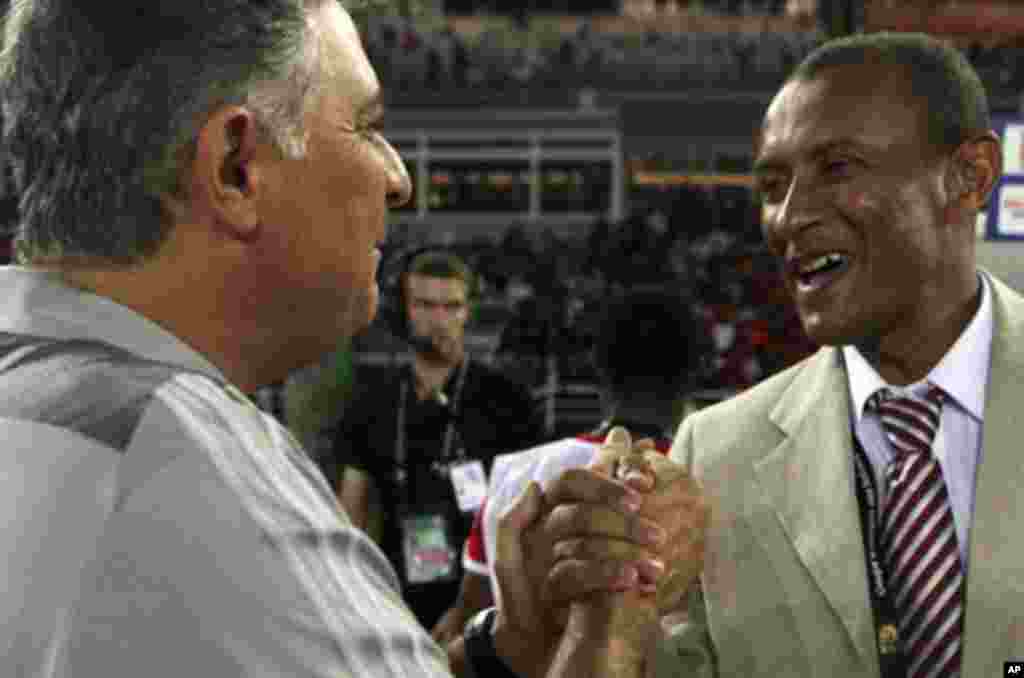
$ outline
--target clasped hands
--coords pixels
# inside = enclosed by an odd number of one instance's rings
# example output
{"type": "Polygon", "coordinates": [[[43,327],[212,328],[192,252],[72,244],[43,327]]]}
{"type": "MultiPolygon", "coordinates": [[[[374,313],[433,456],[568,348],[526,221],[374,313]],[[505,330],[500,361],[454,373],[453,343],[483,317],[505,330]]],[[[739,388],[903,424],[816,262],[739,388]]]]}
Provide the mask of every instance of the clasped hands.
{"type": "Polygon", "coordinates": [[[599,675],[635,675],[632,669],[617,667],[641,663],[657,630],[657,617],[675,608],[702,570],[709,510],[697,482],[681,467],[657,452],[651,440],[634,443],[625,428],[612,429],[594,462],[587,469],[569,469],[542,491],[533,483],[521,499],[530,510],[511,510],[501,521],[523,521],[529,524],[502,525],[498,534],[519,532],[518,544],[500,537],[496,565],[504,605],[498,623],[523,642],[536,660],[534,666],[521,666],[525,674],[542,675],[553,661],[557,663],[558,642],[568,633],[583,642],[602,646],[594,654],[599,675]]]}

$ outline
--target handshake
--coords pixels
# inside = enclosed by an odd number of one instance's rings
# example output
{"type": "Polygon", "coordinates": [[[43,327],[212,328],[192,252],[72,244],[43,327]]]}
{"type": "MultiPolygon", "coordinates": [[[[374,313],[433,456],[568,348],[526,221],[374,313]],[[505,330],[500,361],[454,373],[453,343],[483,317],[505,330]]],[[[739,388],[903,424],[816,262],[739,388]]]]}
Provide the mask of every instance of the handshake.
{"type": "MultiPolygon", "coordinates": [[[[532,485],[519,502],[533,502],[530,525],[500,525],[496,568],[502,589],[504,624],[519,637],[532,637],[534,652],[544,645],[551,654],[542,661],[547,666],[579,661],[551,642],[567,636],[575,637],[593,662],[591,676],[637,676],[659,631],[659,617],[677,608],[702,571],[709,511],[700,488],[686,470],[655,450],[652,441],[633,442],[625,428],[613,428],[590,467],[567,470],[541,492],[532,485]],[[516,548],[503,536],[516,532],[522,536],[516,548]]],[[[514,520],[524,512],[513,510],[501,520],[514,520]]]]}

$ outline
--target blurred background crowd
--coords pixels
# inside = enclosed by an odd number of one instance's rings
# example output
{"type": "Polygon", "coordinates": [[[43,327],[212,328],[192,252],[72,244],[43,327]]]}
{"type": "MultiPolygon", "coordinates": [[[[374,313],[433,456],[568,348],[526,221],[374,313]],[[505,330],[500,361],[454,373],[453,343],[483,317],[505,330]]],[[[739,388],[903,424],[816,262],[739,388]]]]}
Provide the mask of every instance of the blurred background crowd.
{"type": "MultiPolygon", "coordinates": [[[[877,15],[895,9],[892,28],[908,28],[907,23],[920,19],[915,13],[941,12],[947,3],[960,12],[971,12],[971,2],[817,2],[809,0],[674,0],[633,2],[618,3],[526,2],[447,2],[444,13],[416,17],[411,14],[373,15],[366,24],[365,37],[371,59],[392,95],[485,96],[501,100],[541,98],[547,92],[593,88],[597,90],[641,90],[702,87],[730,91],[773,90],[792,67],[830,33],[831,24],[862,20],[869,4],[877,15]]],[[[1024,70],[1017,67],[1022,55],[1019,39],[1004,32],[972,31],[965,17],[950,12],[953,38],[966,52],[992,94],[1020,92],[1024,70]]]]}
{"type": "MultiPolygon", "coordinates": [[[[996,112],[1018,112],[1024,81],[1024,8],[1009,0],[626,0],[611,2],[466,0],[370,2],[357,14],[369,56],[381,78],[389,111],[386,133],[407,163],[415,187],[413,202],[392,216],[386,261],[424,244],[441,244],[460,254],[480,276],[482,294],[473,307],[466,340],[470,355],[510,373],[530,388],[537,399],[547,433],[553,437],[584,429],[598,416],[596,379],[591,358],[596,311],[611,292],[638,287],[682,289],[692,298],[714,349],[700,378],[698,400],[713,403],[795,362],[813,349],[801,331],[762,239],[749,177],[753,132],[770,95],[793,65],[828,36],[859,30],[921,30],[938,34],[962,48],[983,77],[996,112]]],[[[295,429],[315,454],[330,449],[333,427],[343,414],[358,366],[398,363],[409,348],[380,322],[318,364],[256,394],[260,403],[295,429]]],[[[6,223],[16,221],[16,197],[7,195],[0,204],[6,223]]],[[[380,274],[386,292],[395,275],[386,264],[380,274]]],[[[0,261],[10,260],[9,240],[0,237],[0,261]]]]}

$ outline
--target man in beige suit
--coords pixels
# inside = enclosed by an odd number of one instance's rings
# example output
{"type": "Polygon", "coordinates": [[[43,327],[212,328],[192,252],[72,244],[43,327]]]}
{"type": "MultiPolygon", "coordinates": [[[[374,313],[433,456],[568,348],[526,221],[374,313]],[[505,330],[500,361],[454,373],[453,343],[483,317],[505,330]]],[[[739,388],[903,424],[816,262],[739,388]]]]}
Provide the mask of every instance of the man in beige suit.
{"type": "MultiPolygon", "coordinates": [[[[699,480],[712,513],[700,586],[691,586],[683,613],[662,619],[669,632],[651,653],[621,651],[653,678],[980,678],[1002,674],[1003,661],[1024,657],[1024,547],[1017,538],[1024,523],[1024,463],[1015,419],[1024,381],[1024,299],[975,264],[975,225],[1001,174],[1001,154],[979,78],[959,52],[923,35],[875,34],[833,41],[819,48],[798,67],[773,100],[762,123],[755,164],[766,241],[784,263],[784,275],[808,335],[824,347],[814,356],[737,397],[685,419],[669,454],[699,480]]],[[[575,590],[585,590],[582,566],[631,552],[628,522],[600,519],[601,502],[584,505],[555,548],[562,569],[581,568],[575,590]]],[[[692,492],[683,484],[665,484],[650,493],[660,503],[678,497],[677,507],[656,513],[673,546],[701,537],[692,492]]],[[[669,553],[664,570],[682,580],[700,564],[692,549],[669,553]]],[[[624,637],[623,643],[643,651],[642,642],[624,637]]]]}
{"type": "Polygon", "coordinates": [[[766,240],[780,258],[806,332],[823,347],[817,354],[736,398],[700,412],[684,421],[670,454],[701,480],[713,511],[701,588],[691,596],[687,621],[676,626],[653,667],[658,676],[796,677],[961,676],[972,678],[1001,675],[1004,660],[1024,657],[1024,455],[1018,416],[1024,381],[1024,299],[975,265],[975,218],[989,199],[1002,170],[999,143],[990,126],[984,92],[976,74],[959,53],[921,35],[854,36],[822,46],[799,67],[775,97],[764,118],[754,163],[766,240]],[[902,623],[887,628],[874,611],[874,581],[858,491],[855,453],[870,461],[883,510],[900,477],[883,474],[883,460],[894,457],[889,434],[871,404],[873,391],[888,386],[915,392],[936,386],[945,394],[932,449],[945,480],[952,517],[951,567],[964,575],[949,608],[960,616],[922,632],[920,646],[935,653],[909,672],[884,670],[888,655],[909,652],[902,623]]]}

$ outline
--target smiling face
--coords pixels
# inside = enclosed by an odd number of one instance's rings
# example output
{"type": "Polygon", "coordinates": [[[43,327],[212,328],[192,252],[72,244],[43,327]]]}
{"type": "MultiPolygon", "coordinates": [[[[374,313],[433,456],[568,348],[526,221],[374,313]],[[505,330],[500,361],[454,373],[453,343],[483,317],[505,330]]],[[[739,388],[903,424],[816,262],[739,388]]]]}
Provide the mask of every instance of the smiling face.
{"type": "Polygon", "coordinates": [[[835,345],[901,341],[911,348],[938,319],[947,319],[971,293],[975,282],[972,235],[948,209],[947,180],[951,155],[928,143],[924,103],[910,98],[908,77],[901,69],[876,63],[827,68],[811,79],[789,81],[774,99],[765,116],[755,163],[757,183],[762,199],[762,222],[768,246],[784,261],[784,276],[808,336],[820,344],[835,345]]]}

